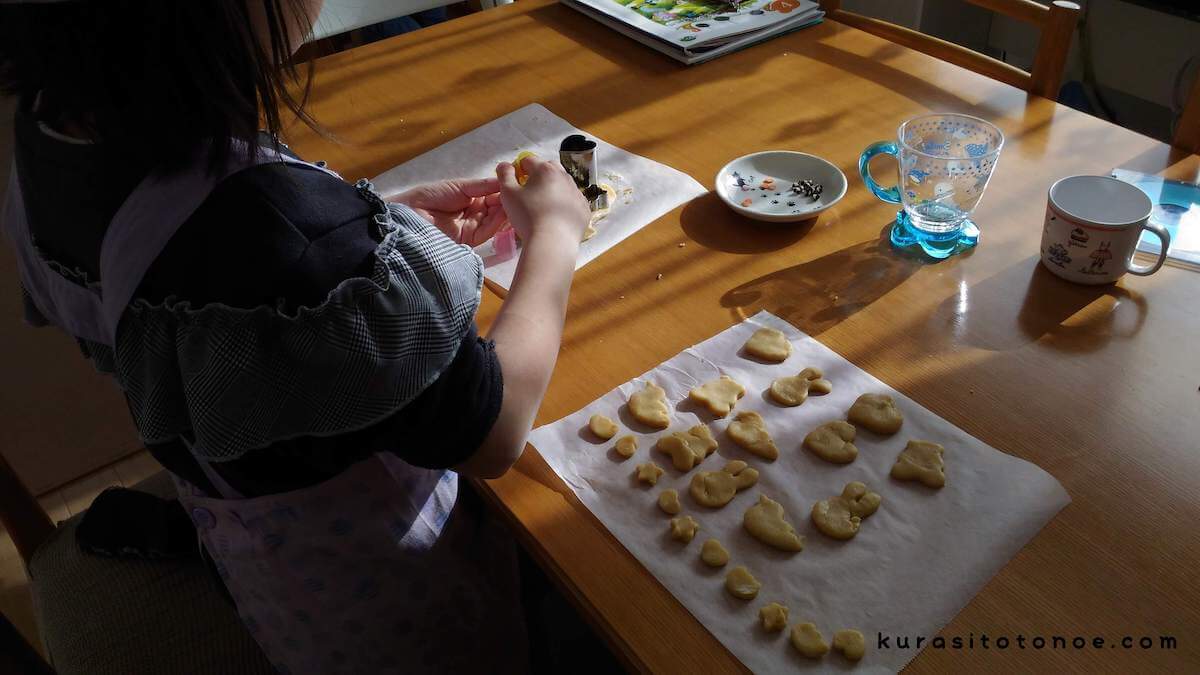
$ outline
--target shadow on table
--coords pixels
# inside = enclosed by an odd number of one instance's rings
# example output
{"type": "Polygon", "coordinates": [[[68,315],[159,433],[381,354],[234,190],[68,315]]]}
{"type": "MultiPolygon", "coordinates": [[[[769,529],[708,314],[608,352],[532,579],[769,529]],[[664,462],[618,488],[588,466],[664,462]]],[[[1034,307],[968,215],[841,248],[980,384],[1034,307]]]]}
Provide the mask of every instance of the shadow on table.
{"type": "Polygon", "coordinates": [[[811,230],[817,219],[813,218],[796,223],[766,223],[753,220],[734,213],[714,192],[711,191],[692,200],[685,205],[680,215],[681,228],[690,239],[703,246],[716,250],[738,254],[765,253],[785,248],[799,240],[811,230]]]}
{"type": "Polygon", "coordinates": [[[821,257],[771,273],[728,291],[721,299],[721,304],[738,315],[750,316],[764,308],[812,336],[819,335],[874,302],[906,280],[919,269],[934,261],[903,254],[893,249],[887,239],[890,223],[882,230],[880,238],[859,243],[821,257]]]}
{"type": "Polygon", "coordinates": [[[1007,351],[1035,342],[1059,351],[1077,353],[1093,352],[1114,339],[1129,338],[1139,331],[1145,320],[1148,305],[1141,295],[1114,284],[1091,286],[1072,283],[1055,276],[1040,263],[1040,256],[1034,255],[972,286],[960,289],[960,293],[947,299],[935,312],[935,316],[960,327],[965,342],[977,347],[994,351],[1007,351]],[[1023,284],[1024,294],[1018,293],[1023,284]]]}

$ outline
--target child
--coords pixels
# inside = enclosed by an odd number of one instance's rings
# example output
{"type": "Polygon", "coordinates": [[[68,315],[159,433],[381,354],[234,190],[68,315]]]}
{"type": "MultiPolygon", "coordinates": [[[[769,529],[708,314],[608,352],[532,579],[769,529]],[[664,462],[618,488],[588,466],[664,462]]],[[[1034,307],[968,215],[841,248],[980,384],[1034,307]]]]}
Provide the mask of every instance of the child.
{"type": "Polygon", "coordinates": [[[74,336],[96,367],[115,375],[147,448],[176,478],[181,498],[250,632],[280,672],[510,672],[524,669],[524,643],[511,541],[486,518],[457,475],[497,477],[519,457],[554,366],[578,244],[588,220],[587,204],[565,172],[553,163],[525,159],[529,181],[518,186],[512,164],[500,164],[495,178],[437,183],[383,201],[364,180],[350,186],[322,164],[302,161],[276,141],[282,106],[308,119],[285,85],[299,77],[288,59],[321,6],[311,0],[108,1],[0,0],[0,89],[17,97],[15,165],[4,210],[4,230],[16,251],[28,322],[55,326],[74,336]],[[482,262],[466,245],[484,241],[509,222],[525,243],[516,278],[486,340],[473,324],[482,282],[482,262]]]}

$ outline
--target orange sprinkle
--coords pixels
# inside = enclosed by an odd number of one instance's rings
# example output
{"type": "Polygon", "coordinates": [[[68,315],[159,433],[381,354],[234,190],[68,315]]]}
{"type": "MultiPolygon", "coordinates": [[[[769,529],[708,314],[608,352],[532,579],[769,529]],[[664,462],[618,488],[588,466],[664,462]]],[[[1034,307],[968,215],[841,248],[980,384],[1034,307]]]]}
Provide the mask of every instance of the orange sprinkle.
{"type": "Polygon", "coordinates": [[[752,199],[748,198],[742,200],[741,204],[743,207],[747,207],[751,206],[752,202],[752,199]]]}

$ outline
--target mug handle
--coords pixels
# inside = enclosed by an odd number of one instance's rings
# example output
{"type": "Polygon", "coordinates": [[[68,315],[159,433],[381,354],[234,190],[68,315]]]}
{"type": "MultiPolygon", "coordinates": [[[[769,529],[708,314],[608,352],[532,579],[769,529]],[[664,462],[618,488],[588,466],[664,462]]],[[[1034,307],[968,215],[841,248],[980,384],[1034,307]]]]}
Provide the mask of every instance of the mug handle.
{"type": "Polygon", "coordinates": [[[869,163],[872,158],[880,154],[888,154],[898,159],[898,149],[895,143],[890,141],[881,141],[872,144],[865,149],[859,158],[858,167],[861,178],[866,185],[877,198],[886,202],[900,204],[902,200],[898,185],[885,188],[879,185],[873,178],[870,172],[869,163]]]}
{"type": "Polygon", "coordinates": [[[1158,271],[1166,261],[1170,240],[1169,232],[1162,226],[1148,220],[1143,226],[1144,229],[1153,233],[1159,237],[1161,245],[1160,252],[1157,261],[1150,265],[1136,265],[1132,263],[1132,256],[1127,267],[1129,273],[1142,276],[1148,276],[1158,271]]]}

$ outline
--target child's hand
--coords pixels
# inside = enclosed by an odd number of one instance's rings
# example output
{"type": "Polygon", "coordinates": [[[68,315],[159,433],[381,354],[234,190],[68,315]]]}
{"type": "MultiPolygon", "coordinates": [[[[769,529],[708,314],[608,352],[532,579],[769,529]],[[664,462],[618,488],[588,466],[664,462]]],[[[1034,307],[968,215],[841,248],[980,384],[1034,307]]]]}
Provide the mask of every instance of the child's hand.
{"type": "Polygon", "coordinates": [[[543,161],[535,157],[527,157],[522,160],[522,168],[529,178],[524,186],[518,184],[513,164],[506,162],[499,164],[496,169],[499,180],[501,202],[511,224],[523,241],[529,241],[541,232],[561,234],[578,244],[591,217],[588,203],[566,171],[556,162],[543,161]]]}
{"type": "Polygon", "coordinates": [[[499,180],[495,178],[470,180],[451,180],[419,186],[397,195],[388,197],[388,201],[405,204],[432,223],[455,242],[475,247],[491,238],[509,220],[501,201],[499,180]]]}

